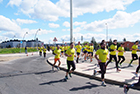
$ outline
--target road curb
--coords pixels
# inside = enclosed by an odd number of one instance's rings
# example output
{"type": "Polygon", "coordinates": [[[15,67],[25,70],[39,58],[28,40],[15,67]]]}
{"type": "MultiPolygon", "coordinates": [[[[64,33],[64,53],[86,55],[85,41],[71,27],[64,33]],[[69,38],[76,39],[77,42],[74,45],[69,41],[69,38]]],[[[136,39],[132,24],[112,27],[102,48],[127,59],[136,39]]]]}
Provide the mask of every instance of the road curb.
{"type": "MultiPolygon", "coordinates": [[[[72,73],[78,75],[92,79],[99,80],[97,81],[101,81],[101,78],[96,76],[92,76],[84,73],[80,73],[80,72],[75,71],[72,73]]],[[[107,79],[105,77],[105,82],[111,84],[120,85],[120,87],[123,87],[124,84],[129,85],[131,85],[124,82],[121,82],[113,80],[107,79]]],[[[140,86],[138,87],[133,87],[133,89],[135,89],[140,90],[140,86]]],[[[47,62],[52,66],[53,65],[47,58],[47,62]]],[[[66,71],[67,69],[60,67],[61,70],[66,71]]],[[[55,67],[57,67],[56,64],[55,67]]]]}

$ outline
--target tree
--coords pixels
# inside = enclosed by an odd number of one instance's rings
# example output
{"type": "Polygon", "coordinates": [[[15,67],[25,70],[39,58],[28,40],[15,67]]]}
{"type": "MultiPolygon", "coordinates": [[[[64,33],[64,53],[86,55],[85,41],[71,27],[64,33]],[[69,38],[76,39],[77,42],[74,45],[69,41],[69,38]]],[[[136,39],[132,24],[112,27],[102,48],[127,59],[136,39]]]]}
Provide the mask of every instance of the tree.
{"type": "Polygon", "coordinates": [[[95,44],[94,45],[94,49],[97,50],[98,46],[98,45],[94,37],[92,37],[91,43],[95,44]]]}
{"type": "Polygon", "coordinates": [[[126,42],[126,38],[124,38],[123,41],[126,42]]]}
{"type": "Polygon", "coordinates": [[[113,43],[111,37],[110,40],[108,44],[108,46],[109,46],[113,43]]]}

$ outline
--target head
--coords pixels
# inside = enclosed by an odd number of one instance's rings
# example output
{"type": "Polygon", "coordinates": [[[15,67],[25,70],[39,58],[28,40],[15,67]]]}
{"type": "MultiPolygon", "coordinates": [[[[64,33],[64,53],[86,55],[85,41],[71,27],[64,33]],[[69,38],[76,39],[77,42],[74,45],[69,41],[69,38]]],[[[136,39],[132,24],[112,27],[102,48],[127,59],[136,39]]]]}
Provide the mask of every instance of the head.
{"type": "Polygon", "coordinates": [[[72,41],[70,44],[70,48],[73,48],[74,47],[74,43],[72,41]]]}
{"type": "Polygon", "coordinates": [[[91,43],[91,46],[93,46],[93,43],[91,43]]]}
{"type": "Polygon", "coordinates": [[[139,43],[139,41],[135,41],[135,44],[138,45],[139,43]]]}
{"type": "Polygon", "coordinates": [[[101,49],[105,49],[106,43],[102,43],[104,42],[100,43],[101,47],[101,49]]]}
{"type": "Polygon", "coordinates": [[[121,43],[121,47],[124,47],[124,43],[121,43]]]}
{"type": "Polygon", "coordinates": [[[57,49],[60,49],[60,45],[57,45],[57,49]]]}
{"type": "Polygon", "coordinates": [[[78,45],[80,45],[80,41],[79,40],[78,45]]]}
{"type": "Polygon", "coordinates": [[[117,45],[117,40],[113,40],[114,45],[117,45]]]}
{"type": "Polygon", "coordinates": [[[102,39],[101,44],[102,42],[105,43],[105,40],[103,40],[102,39]]]}

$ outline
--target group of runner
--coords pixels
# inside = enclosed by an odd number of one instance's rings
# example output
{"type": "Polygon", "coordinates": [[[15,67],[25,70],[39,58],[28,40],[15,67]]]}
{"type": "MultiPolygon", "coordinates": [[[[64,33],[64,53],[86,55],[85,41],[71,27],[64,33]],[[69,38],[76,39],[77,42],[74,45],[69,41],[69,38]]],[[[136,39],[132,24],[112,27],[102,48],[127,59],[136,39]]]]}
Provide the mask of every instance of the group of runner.
{"type": "MultiPolygon", "coordinates": [[[[76,62],[79,63],[79,60],[80,54],[83,56],[84,56],[84,61],[85,61],[90,58],[90,62],[92,62],[93,57],[93,53],[94,49],[93,43],[90,43],[88,46],[87,42],[84,46],[81,46],[80,42],[77,43],[79,44],[75,46],[73,42],[69,44],[71,45],[70,46],[66,46],[62,45],[63,46],[57,45],[57,47],[53,46],[51,47],[52,51],[52,52],[55,56],[54,61],[54,63],[52,67],[52,70],[54,70],[54,67],[57,61],[59,62],[58,67],[57,65],[57,70],[61,70],[60,69],[59,67],[61,63],[60,58],[66,56],[67,58],[67,66],[68,68],[66,72],[65,79],[66,81],[68,78],[68,74],[71,78],[72,77],[71,74],[76,68],[76,66],[74,62],[74,57],[76,57],[75,53],[75,51],[77,55],[76,62]],[[81,50],[83,53],[81,54],[81,50]],[[71,67],[72,65],[72,69],[71,67]]],[[[101,73],[101,77],[102,81],[101,85],[104,86],[106,86],[104,79],[105,77],[106,69],[109,63],[113,61],[111,60],[114,59],[116,67],[116,71],[118,72],[122,70],[120,70],[118,65],[120,65],[120,67],[125,60],[124,53],[125,52],[124,47],[124,43],[121,43],[121,44],[117,51],[117,41],[118,40],[113,40],[113,44],[109,47],[109,51],[106,46],[106,42],[103,40],[102,40],[99,46],[99,48],[96,52],[94,57],[95,57],[98,62],[99,68],[100,66],[100,71],[96,71],[95,69],[93,74],[96,75],[97,73],[101,73]],[[118,51],[118,61],[117,58],[117,53],[118,51]],[[108,54],[109,54],[109,58],[108,59],[108,54]],[[110,54],[108,53],[110,52],[110,54]],[[108,63],[107,61],[108,60],[108,63]]],[[[130,50],[132,50],[132,59],[129,64],[128,66],[133,66],[131,65],[133,61],[138,59],[137,51],[138,51],[138,42],[137,40],[130,50]]],[[[125,89],[124,91],[126,92],[130,89],[128,88],[135,86],[140,85],[140,77],[139,80],[137,84],[134,84],[129,86],[125,85],[124,88],[125,89]]],[[[138,72],[140,68],[140,56],[139,59],[139,64],[137,68],[135,74],[137,78],[138,76],[138,72]]]]}

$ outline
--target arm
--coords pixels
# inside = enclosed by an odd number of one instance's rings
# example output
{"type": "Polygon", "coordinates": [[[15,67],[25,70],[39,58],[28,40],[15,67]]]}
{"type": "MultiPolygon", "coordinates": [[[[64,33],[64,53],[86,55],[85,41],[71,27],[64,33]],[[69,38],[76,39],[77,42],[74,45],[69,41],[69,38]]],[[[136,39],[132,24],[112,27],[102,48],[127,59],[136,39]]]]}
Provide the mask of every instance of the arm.
{"type": "Polygon", "coordinates": [[[98,59],[100,58],[97,57],[97,54],[94,55],[96,56],[94,56],[98,62],[99,63],[102,61],[98,59]]]}

